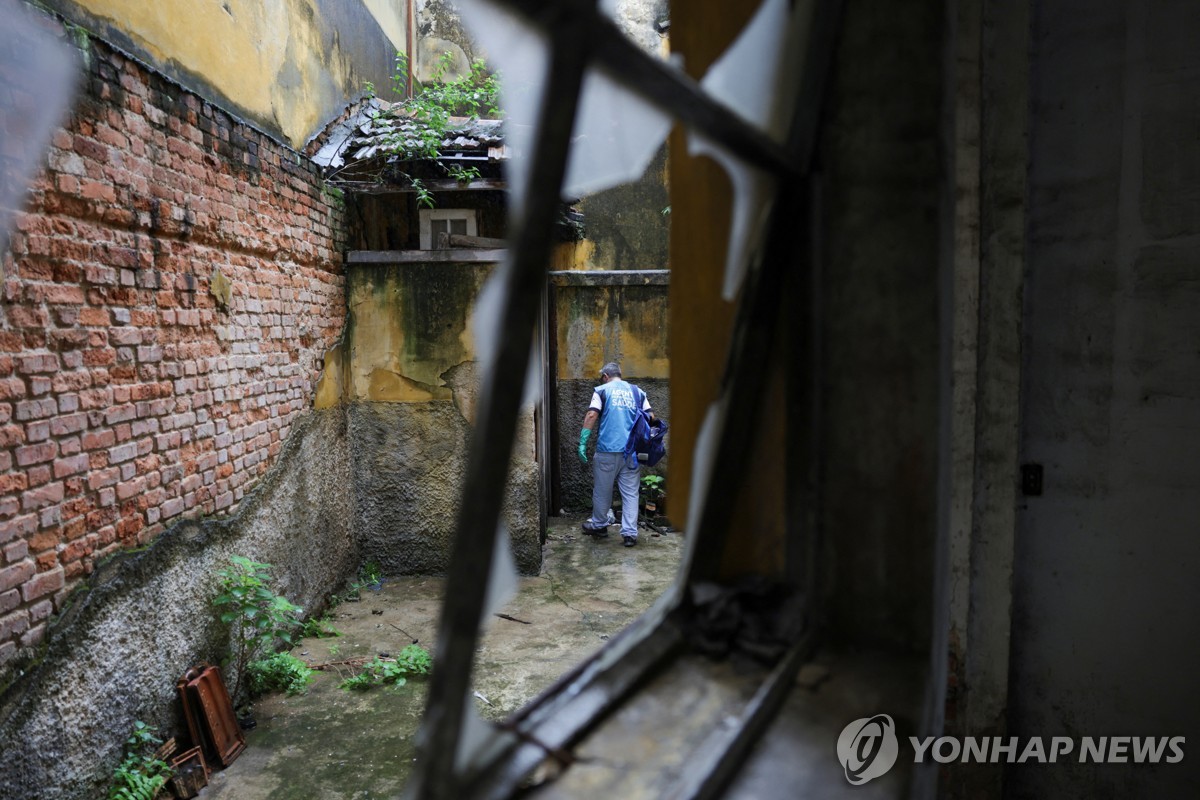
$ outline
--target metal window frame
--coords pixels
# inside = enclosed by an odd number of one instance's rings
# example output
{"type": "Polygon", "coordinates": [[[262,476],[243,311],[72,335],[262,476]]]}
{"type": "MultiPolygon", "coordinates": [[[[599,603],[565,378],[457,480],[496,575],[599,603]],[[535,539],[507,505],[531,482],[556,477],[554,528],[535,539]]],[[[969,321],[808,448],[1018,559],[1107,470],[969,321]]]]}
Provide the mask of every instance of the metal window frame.
{"type": "MultiPolygon", "coordinates": [[[[503,276],[502,335],[495,364],[480,392],[448,578],[451,587],[443,608],[428,699],[418,743],[419,760],[405,795],[423,800],[511,796],[525,775],[549,754],[571,743],[637,687],[649,669],[681,648],[685,589],[695,581],[714,577],[731,510],[708,493],[694,529],[696,557],[687,575],[661,598],[659,603],[510,719],[481,767],[468,774],[457,774],[455,767],[501,506],[515,432],[519,399],[510,386],[524,384],[530,346],[539,314],[552,244],[550,235],[563,180],[573,123],[584,73],[591,64],[753,166],[772,171],[781,178],[764,249],[750,265],[723,378],[723,396],[758,396],[771,355],[775,319],[787,271],[779,265],[795,262],[796,220],[805,221],[807,246],[815,247],[810,170],[841,4],[840,0],[815,0],[805,67],[788,142],[782,147],[711,98],[688,75],[638,49],[591,0],[493,0],[547,33],[551,56],[540,111],[526,205],[515,221],[511,257],[503,276]]],[[[736,731],[710,745],[698,779],[672,793],[679,797],[712,797],[784,697],[784,689],[813,645],[812,635],[804,636],[765,683],[736,731]]],[[[710,485],[734,485],[747,457],[743,443],[752,420],[746,415],[730,415],[723,421],[710,485]]],[[[799,570],[811,577],[815,531],[789,530],[789,545],[802,543],[799,570]]],[[[811,282],[812,258],[801,258],[811,282]]],[[[800,275],[801,291],[812,286],[800,275]]]]}

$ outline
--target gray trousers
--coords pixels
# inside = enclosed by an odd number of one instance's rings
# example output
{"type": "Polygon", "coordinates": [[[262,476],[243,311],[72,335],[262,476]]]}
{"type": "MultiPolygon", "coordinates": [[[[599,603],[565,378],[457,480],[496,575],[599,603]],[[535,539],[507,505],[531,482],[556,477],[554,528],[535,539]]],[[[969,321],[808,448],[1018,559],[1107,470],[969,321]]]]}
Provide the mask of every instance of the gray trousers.
{"type": "Polygon", "coordinates": [[[618,485],[622,500],[621,536],[637,537],[638,500],[640,481],[640,464],[636,464],[632,469],[625,467],[624,453],[595,452],[593,462],[594,484],[591,524],[598,526],[607,525],[607,516],[611,508],[614,482],[618,485]]]}

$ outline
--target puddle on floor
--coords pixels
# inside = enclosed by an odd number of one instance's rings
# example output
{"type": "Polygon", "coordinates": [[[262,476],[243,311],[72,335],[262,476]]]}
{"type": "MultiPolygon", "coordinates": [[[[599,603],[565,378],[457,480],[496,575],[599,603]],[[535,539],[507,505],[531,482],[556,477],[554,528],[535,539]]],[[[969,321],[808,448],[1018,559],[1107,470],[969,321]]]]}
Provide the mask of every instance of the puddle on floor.
{"type": "MultiPolygon", "coordinates": [[[[493,618],[477,650],[472,702],[485,720],[500,720],[522,706],[647,609],[674,580],[683,542],[681,534],[642,531],[637,547],[625,548],[616,534],[598,541],[582,534],[575,519],[554,517],[550,522],[541,575],[521,578],[517,596],[500,612],[514,619],[493,618]]],[[[365,692],[340,690],[337,685],[356,671],[350,666],[333,664],[317,674],[306,695],[290,697],[279,694],[261,698],[253,707],[258,726],[247,734],[247,749],[229,769],[214,773],[200,797],[204,800],[362,800],[398,797],[415,758],[414,738],[424,706],[426,679],[415,678],[399,689],[377,687],[365,692]]],[[[313,665],[397,653],[414,639],[433,652],[444,579],[427,577],[388,578],[377,591],[363,589],[360,601],[340,603],[329,615],[342,637],[304,640],[291,652],[313,665]]]]}

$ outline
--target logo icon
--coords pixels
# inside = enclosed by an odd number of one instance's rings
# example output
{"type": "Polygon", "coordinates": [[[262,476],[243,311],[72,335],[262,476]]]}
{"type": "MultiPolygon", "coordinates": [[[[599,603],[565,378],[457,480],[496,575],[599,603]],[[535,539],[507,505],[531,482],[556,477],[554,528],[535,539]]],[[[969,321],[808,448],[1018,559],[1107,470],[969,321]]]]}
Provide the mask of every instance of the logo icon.
{"type": "Polygon", "coordinates": [[[878,714],[872,717],[858,719],[845,726],[837,740],[837,752],[840,762],[844,768],[846,778],[851,785],[861,785],[886,773],[895,763],[899,748],[893,719],[887,714],[878,714]]]}

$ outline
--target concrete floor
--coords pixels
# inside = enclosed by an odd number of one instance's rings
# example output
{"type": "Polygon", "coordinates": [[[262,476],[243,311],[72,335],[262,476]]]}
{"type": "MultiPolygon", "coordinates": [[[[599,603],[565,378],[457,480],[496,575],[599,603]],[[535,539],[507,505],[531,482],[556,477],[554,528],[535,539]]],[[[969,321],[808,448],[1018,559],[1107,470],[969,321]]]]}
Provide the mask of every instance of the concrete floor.
{"type": "MultiPolygon", "coordinates": [[[[529,624],[495,617],[477,649],[474,705],[485,720],[501,720],[550,685],[556,678],[646,610],[674,580],[683,542],[682,535],[642,531],[638,547],[624,548],[617,534],[600,541],[581,535],[576,518],[551,519],[541,575],[521,579],[518,594],[501,612],[529,624]]],[[[336,685],[353,672],[347,667],[334,667],[319,673],[304,696],[271,695],[256,702],[257,728],[247,734],[247,749],[230,768],[213,774],[203,800],[363,800],[398,796],[415,758],[413,739],[424,707],[425,681],[417,678],[398,690],[377,687],[367,692],[342,691],[336,685]]],[[[293,653],[312,664],[397,652],[415,638],[432,652],[445,579],[412,577],[388,579],[378,591],[363,590],[360,601],[340,604],[331,615],[341,637],[303,640],[293,653]]]]}

